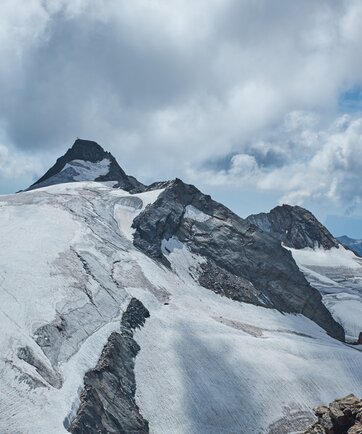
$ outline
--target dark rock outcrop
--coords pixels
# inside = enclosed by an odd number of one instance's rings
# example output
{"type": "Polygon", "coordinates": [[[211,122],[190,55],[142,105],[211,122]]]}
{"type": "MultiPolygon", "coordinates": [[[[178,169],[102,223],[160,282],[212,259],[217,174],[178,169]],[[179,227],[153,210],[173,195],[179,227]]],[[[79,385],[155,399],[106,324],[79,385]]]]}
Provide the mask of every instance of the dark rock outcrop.
{"type": "Polygon", "coordinates": [[[320,247],[327,249],[340,246],[338,242],[332,235],[315,217],[311,212],[299,206],[282,205],[274,208],[268,213],[262,213],[248,216],[247,220],[275,238],[282,242],[285,246],[297,249],[320,247]]]}
{"type": "Polygon", "coordinates": [[[62,157],[58,158],[55,164],[38,180],[27,189],[30,190],[51,185],[68,182],[73,182],[76,175],[73,169],[69,169],[67,173],[59,174],[64,168],[66,164],[76,160],[80,160],[88,162],[96,163],[108,158],[110,162],[107,174],[95,177],[94,181],[115,181],[117,187],[121,188],[127,191],[138,192],[145,190],[145,186],[133,177],[127,175],[119,165],[111,153],[105,151],[100,145],[93,141],[77,139],[73,145],[62,157]]]}
{"type": "Polygon", "coordinates": [[[166,265],[170,265],[162,250],[162,241],[175,237],[189,248],[191,252],[198,254],[208,261],[199,278],[199,283],[217,292],[222,292],[217,279],[210,279],[210,276],[225,276],[223,294],[234,299],[275,308],[284,312],[301,313],[314,321],[322,327],[332,336],[344,340],[344,332],[341,326],[333,320],[332,316],[323,304],[319,292],[310,286],[294,261],[290,252],[283,248],[278,240],[267,234],[248,221],[242,219],[224,206],[212,200],[210,196],[202,194],[195,186],[184,184],[181,180],[177,179],[169,183],[156,201],[135,218],[133,225],[135,229],[134,245],[146,253],[166,265]],[[190,218],[186,212],[187,206],[192,206],[204,217],[200,219],[190,218]]]}
{"type": "Polygon", "coordinates": [[[121,323],[123,330],[133,332],[137,328],[142,327],[145,323],[146,319],[150,316],[149,312],[142,303],[137,298],[132,298],[125,312],[123,313],[121,323]]]}
{"type": "Polygon", "coordinates": [[[362,401],[352,394],[343,398],[335,400],[327,406],[320,406],[315,408],[314,411],[318,419],[318,421],[311,426],[304,434],[362,434],[362,401]]]}
{"type": "Polygon", "coordinates": [[[359,335],[359,337],[357,341],[357,345],[362,345],[362,332],[360,332],[359,335]]]}
{"type": "Polygon", "coordinates": [[[18,348],[17,354],[18,358],[24,361],[30,365],[34,367],[37,372],[50,386],[60,389],[62,386],[62,379],[59,373],[48,366],[37,357],[34,353],[34,351],[28,346],[18,348]]]}
{"type": "Polygon", "coordinates": [[[84,388],[80,398],[80,405],[75,418],[71,422],[65,421],[65,426],[70,433],[77,434],[142,433],[149,433],[148,422],[142,416],[135,401],[136,385],[134,371],[134,360],[140,348],[133,336],[134,329],[142,326],[149,315],[148,311],[139,300],[133,297],[122,317],[121,332],[112,332],[103,350],[100,358],[95,368],[86,374],[84,380],[84,388]]]}
{"type": "Polygon", "coordinates": [[[201,286],[211,290],[218,294],[220,294],[237,301],[242,301],[258,305],[263,304],[268,305],[269,303],[268,299],[264,299],[262,292],[256,289],[251,282],[244,278],[230,272],[225,269],[220,267],[213,261],[209,259],[207,262],[200,265],[201,272],[198,279],[201,286]]]}

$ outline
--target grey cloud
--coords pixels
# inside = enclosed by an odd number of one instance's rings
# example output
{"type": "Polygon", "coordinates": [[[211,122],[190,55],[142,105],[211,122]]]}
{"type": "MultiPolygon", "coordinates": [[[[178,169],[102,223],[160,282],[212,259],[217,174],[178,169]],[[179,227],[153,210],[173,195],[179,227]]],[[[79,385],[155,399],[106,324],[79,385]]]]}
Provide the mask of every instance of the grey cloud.
{"type": "Polygon", "coordinates": [[[263,142],[259,142],[259,143],[252,145],[246,147],[246,152],[251,155],[253,155],[258,165],[259,166],[265,168],[274,168],[281,167],[286,164],[290,157],[288,154],[288,150],[280,147],[282,146],[273,146],[270,144],[263,142]]]}
{"type": "MultiPolygon", "coordinates": [[[[140,0],[129,1],[35,0],[16,8],[13,1],[0,4],[0,24],[4,30],[0,36],[0,54],[3,60],[0,69],[0,145],[18,156],[20,176],[40,172],[70,145],[77,136],[96,140],[113,152],[125,169],[145,182],[178,176],[207,185],[221,184],[246,185],[245,173],[251,180],[249,191],[274,191],[289,200],[323,196],[328,200],[356,200],[362,193],[350,186],[360,168],[357,157],[337,159],[328,150],[328,139],[337,140],[342,131],[340,125],[333,134],[331,125],[336,118],[343,122],[338,109],[339,93],[362,83],[361,28],[362,8],[359,1],[273,1],[205,0],[189,3],[180,0],[147,2],[140,0]],[[303,182],[306,165],[313,184],[303,182]],[[317,165],[323,168],[323,175],[318,175],[317,165]]],[[[0,178],[9,177],[4,158],[0,168],[0,178]]],[[[348,120],[344,132],[352,135],[348,120]]]]}
{"type": "Polygon", "coordinates": [[[187,79],[190,68],[185,59],[181,59],[169,49],[165,51],[150,50],[146,41],[142,47],[132,47],[126,37],[113,25],[87,20],[85,16],[78,19],[69,19],[59,16],[54,19],[46,39],[38,46],[34,48],[25,60],[26,69],[19,87],[12,95],[2,101],[2,112],[7,121],[7,132],[11,141],[21,147],[34,146],[44,147],[56,144],[86,130],[90,113],[95,105],[98,114],[106,118],[118,128],[137,128],[143,115],[166,104],[172,104],[189,92],[193,84],[187,79]]]}
{"type": "MultiPolygon", "coordinates": [[[[344,205],[346,211],[350,212],[358,210],[362,203],[362,189],[360,179],[362,171],[362,118],[342,116],[335,121],[327,128],[321,129],[320,123],[310,123],[307,115],[305,124],[298,122],[298,128],[294,127],[293,135],[287,123],[278,128],[279,133],[271,142],[258,142],[255,148],[248,146],[248,153],[235,154],[231,157],[227,166],[219,170],[209,169],[202,172],[193,172],[195,179],[206,177],[213,183],[217,185],[237,185],[267,191],[278,191],[281,196],[281,201],[293,204],[302,204],[306,201],[312,199],[319,202],[330,201],[344,205]],[[265,164],[258,157],[261,151],[266,156],[275,149],[282,149],[285,153],[281,159],[277,160],[278,164],[273,164],[273,158],[265,164]]],[[[298,114],[299,118],[303,119],[302,114],[298,114]]]]}
{"type": "MultiPolygon", "coordinates": [[[[62,9],[50,15],[44,35],[32,45],[24,55],[23,72],[13,93],[2,99],[2,113],[7,123],[7,131],[10,141],[19,146],[50,146],[89,129],[93,109],[116,130],[126,129],[142,131],[142,118],[159,109],[193,104],[201,95],[210,94],[222,103],[235,87],[256,79],[260,86],[271,81],[278,93],[285,78],[281,73],[295,75],[295,62],[305,62],[303,50],[293,53],[299,40],[319,24],[314,17],[325,10],[337,18],[341,8],[336,3],[294,2],[233,2],[227,3],[215,17],[206,4],[200,10],[207,18],[201,25],[207,22],[211,29],[203,39],[195,37],[194,43],[184,48],[179,40],[187,35],[187,29],[176,37],[163,29],[155,27],[152,17],[137,18],[127,24],[124,2],[109,2],[101,7],[96,5],[93,13],[87,8],[81,13],[66,14],[62,9]],[[109,109],[107,100],[111,101],[109,109]]],[[[134,8],[142,17],[142,2],[134,2],[134,8]]],[[[190,39],[198,30],[194,23],[190,23],[190,39]]],[[[184,13],[188,17],[186,5],[184,13]]],[[[286,98],[279,94],[278,99],[286,98]]]]}

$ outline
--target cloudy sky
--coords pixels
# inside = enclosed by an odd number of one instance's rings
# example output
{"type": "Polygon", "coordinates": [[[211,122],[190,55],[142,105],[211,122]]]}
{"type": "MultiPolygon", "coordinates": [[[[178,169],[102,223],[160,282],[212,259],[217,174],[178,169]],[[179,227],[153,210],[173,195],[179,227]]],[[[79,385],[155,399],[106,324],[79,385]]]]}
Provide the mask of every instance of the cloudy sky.
{"type": "Polygon", "coordinates": [[[310,209],[339,235],[343,232],[362,237],[362,181],[362,2],[337,0],[193,0],[0,0],[0,193],[12,192],[29,185],[47,169],[79,137],[95,140],[112,152],[126,171],[146,183],[178,176],[209,193],[243,216],[269,209],[279,203],[299,204],[310,209]]]}

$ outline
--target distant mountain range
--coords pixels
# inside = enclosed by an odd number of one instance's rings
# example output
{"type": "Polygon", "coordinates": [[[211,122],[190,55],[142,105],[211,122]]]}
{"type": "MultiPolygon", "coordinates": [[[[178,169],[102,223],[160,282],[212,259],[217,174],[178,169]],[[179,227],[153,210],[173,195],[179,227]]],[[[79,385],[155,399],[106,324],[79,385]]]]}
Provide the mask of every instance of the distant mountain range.
{"type": "Polygon", "coordinates": [[[344,246],[350,249],[356,253],[357,255],[362,256],[362,240],[358,239],[354,239],[347,236],[340,236],[342,237],[337,237],[337,240],[344,246]]]}
{"type": "Polygon", "coordinates": [[[358,344],[362,325],[362,260],[346,248],[306,209],[286,205],[243,219],[193,186],[176,179],[147,186],[125,173],[114,157],[95,142],[78,139],[68,151],[36,182],[23,192],[1,197],[0,216],[0,260],[1,344],[0,432],[13,433],[218,433],[289,433],[306,429],[314,420],[312,407],[350,393],[358,394],[362,388],[362,353],[358,344]]]}

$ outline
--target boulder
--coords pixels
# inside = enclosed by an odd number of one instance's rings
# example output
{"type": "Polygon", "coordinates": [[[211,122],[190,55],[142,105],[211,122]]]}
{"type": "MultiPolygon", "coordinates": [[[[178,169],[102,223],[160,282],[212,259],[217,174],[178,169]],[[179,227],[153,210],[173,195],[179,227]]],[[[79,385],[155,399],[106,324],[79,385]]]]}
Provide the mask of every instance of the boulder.
{"type": "Polygon", "coordinates": [[[358,399],[355,395],[351,394],[339,399],[335,400],[327,406],[319,406],[314,409],[314,411],[318,419],[304,434],[362,434],[362,400],[358,399]]]}

